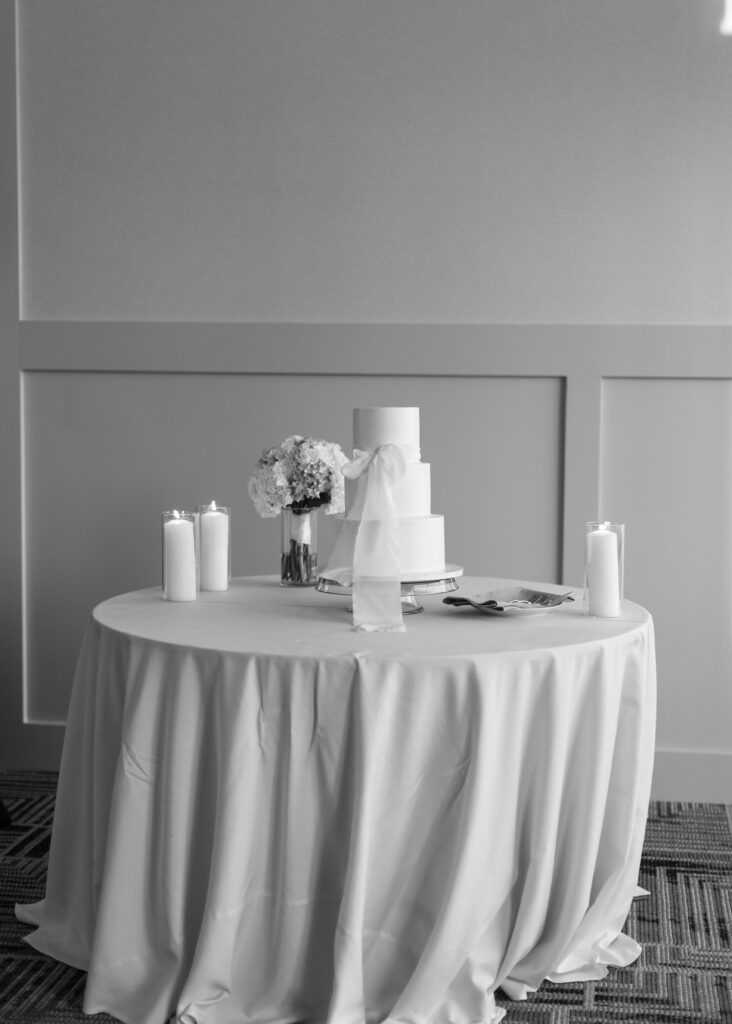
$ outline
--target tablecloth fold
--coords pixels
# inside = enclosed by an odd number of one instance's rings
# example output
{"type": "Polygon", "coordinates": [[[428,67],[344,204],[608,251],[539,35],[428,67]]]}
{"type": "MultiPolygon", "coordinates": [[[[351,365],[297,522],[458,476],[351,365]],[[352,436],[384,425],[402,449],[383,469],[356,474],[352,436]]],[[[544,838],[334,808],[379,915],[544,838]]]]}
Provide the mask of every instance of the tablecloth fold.
{"type": "MultiPolygon", "coordinates": [[[[640,947],[621,933],[637,884],[652,767],[655,671],[652,622],[646,613],[611,638],[595,637],[581,619],[534,620],[532,648],[439,656],[421,653],[411,637],[385,634],[373,645],[331,655],[319,639],[283,641],[282,654],[158,641],[91,621],[79,658],[62,765],[45,901],[18,909],[18,917],[37,928],[27,941],[49,955],[88,971],[85,1012],[105,1011],[130,1024],[231,1024],[238,1019],[258,1024],[318,1019],[326,1024],[475,1024],[501,1021],[496,992],[522,999],[545,980],[592,979],[637,957],[640,947]],[[580,642],[543,647],[536,639],[544,628],[554,638],[564,622],[579,629],[580,642]]],[[[430,631],[463,629],[446,613],[427,625],[430,631]]],[[[255,637],[257,613],[250,604],[246,628],[255,637]]],[[[285,632],[291,597],[281,597],[285,632]]]]}

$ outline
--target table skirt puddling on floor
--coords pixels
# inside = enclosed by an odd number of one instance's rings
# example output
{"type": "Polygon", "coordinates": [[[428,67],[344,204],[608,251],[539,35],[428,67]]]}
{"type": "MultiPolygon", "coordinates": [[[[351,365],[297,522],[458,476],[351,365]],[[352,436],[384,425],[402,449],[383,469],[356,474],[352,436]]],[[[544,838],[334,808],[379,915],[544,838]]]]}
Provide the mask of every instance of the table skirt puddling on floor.
{"type": "Polygon", "coordinates": [[[628,624],[598,638],[578,614],[546,616],[539,637],[510,650],[435,655],[418,643],[422,628],[456,630],[446,612],[391,639],[351,640],[353,651],[328,653],[328,619],[317,640],[299,633],[294,613],[303,597],[278,606],[285,651],[207,648],[196,634],[206,623],[188,611],[179,644],[111,627],[94,617],[81,651],[67,729],[45,900],[17,911],[35,930],[27,939],[36,949],[89,972],[84,1007],[90,1013],[105,1011],[130,1024],[204,1024],[392,1021],[399,1024],[489,1024],[504,1016],[493,998],[498,988],[518,1000],[544,981],[598,978],[637,957],[640,947],[621,932],[636,886],[650,790],[655,712],[655,673],[652,621],[637,605],[628,624]]]}

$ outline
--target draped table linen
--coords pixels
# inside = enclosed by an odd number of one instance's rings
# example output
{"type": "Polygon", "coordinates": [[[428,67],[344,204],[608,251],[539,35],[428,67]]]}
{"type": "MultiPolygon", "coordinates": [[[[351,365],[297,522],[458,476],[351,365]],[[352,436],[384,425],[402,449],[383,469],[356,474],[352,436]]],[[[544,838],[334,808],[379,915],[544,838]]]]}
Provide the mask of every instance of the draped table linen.
{"type": "MultiPolygon", "coordinates": [[[[652,617],[628,600],[617,620],[583,617],[580,600],[539,615],[484,616],[425,597],[425,613],[407,617],[407,632],[355,633],[343,598],[278,585],[274,577],[250,577],[188,603],[164,602],[158,587],[112,598],[95,608],[81,649],[69,712],[44,901],[16,908],[20,919],[37,927],[26,941],[49,956],[87,971],[85,1012],[107,1012],[128,1024],[281,1024],[304,1020],[338,1024],[492,1024],[503,1017],[495,991],[519,1000],[546,980],[600,979],[611,965],[629,964],[641,948],[621,931],[635,894],[649,798],[655,727],[655,662],[652,617]]],[[[466,577],[460,587],[465,594],[487,591],[502,581],[466,577]]]]}

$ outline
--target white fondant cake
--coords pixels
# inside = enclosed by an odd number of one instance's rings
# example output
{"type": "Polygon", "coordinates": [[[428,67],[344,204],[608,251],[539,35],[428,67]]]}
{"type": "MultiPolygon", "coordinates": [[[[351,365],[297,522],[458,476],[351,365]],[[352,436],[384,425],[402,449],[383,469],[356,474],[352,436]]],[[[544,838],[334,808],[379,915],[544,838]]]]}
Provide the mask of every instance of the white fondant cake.
{"type": "Polygon", "coordinates": [[[416,449],[413,461],[420,461],[420,420],[418,407],[372,407],[353,409],[353,448],[365,451],[373,451],[381,445],[389,443],[409,445],[416,449]]]}
{"type": "MultiPolygon", "coordinates": [[[[376,407],[353,409],[353,449],[372,452],[381,445],[395,443],[402,445],[407,461],[405,476],[395,486],[393,494],[398,519],[400,571],[403,579],[411,574],[420,575],[431,572],[440,573],[445,569],[445,535],[444,516],[431,512],[431,479],[430,464],[421,462],[419,407],[376,407]]],[[[346,513],[340,528],[339,545],[346,544],[352,555],[356,534],[362,513],[368,474],[364,474],[356,481],[346,480],[346,513]]]]}

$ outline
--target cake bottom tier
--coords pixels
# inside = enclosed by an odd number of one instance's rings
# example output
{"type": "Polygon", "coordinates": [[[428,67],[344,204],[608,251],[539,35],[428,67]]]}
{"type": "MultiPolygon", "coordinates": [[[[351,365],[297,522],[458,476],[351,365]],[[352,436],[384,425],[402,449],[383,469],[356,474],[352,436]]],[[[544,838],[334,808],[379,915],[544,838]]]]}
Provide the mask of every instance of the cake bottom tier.
{"type": "MultiPolygon", "coordinates": [[[[399,519],[398,524],[400,571],[402,578],[408,577],[408,573],[422,574],[434,571],[437,575],[445,570],[445,529],[444,516],[440,514],[399,519]]],[[[334,568],[347,568],[353,565],[353,554],[359,522],[343,518],[341,521],[334,556],[337,552],[337,564],[331,559],[334,568]]]]}

